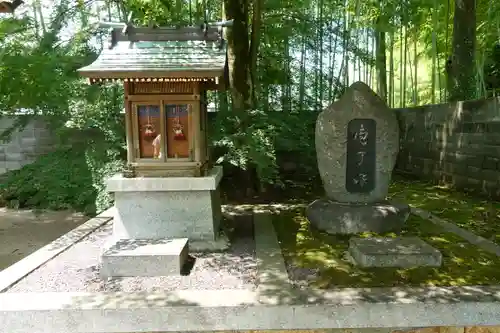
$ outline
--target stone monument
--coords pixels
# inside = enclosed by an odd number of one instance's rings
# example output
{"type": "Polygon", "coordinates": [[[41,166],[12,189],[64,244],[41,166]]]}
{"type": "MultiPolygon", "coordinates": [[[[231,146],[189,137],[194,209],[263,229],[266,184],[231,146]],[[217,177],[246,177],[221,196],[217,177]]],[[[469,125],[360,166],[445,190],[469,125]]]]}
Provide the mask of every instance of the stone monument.
{"type": "Polygon", "coordinates": [[[396,231],[401,229],[409,214],[409,206],[405,204],[392,204],[386,200],[392,172],[395,165],[399,147],[399,127],[395,112],[388,108],[382,100],[365,83],[357,82],[347,89],[346,93],[317,117],[315,138],[318,166],[327,197],[316,201],[307,208],[307,216],[312,224],[321,230],[334,234],[354,234],[367,231],[378,232],[396,231]]]}
{"type": "MultiPolygon", "coordinates": [[[[317,200],[308,206],[306,214],[312,225],[321,230],[331,234],[356,234],[364,232],[382,233],[392,231],[397,232],[401,230],[410,213],[409,205],[389,202],[386,199],[399,148],[399,127],[395,113],[365,83],[357,82],[348,88],[345,94],[317,117],[315,137],[318,165],[327,198],[317,200]]],[[[353,263],[363,267],[395,267],[440,266],[442,259],[440,252],[416,237],[380,237],[364,238],[352,237],[350,241],[347,256],[353,263]]]]}

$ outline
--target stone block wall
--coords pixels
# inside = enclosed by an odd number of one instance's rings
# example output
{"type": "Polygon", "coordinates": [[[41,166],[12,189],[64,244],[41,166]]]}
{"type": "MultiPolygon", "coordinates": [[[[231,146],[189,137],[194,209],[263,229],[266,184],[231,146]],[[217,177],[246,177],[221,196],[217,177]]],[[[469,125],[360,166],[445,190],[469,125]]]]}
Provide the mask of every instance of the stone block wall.
{"type": "Polygon", "coordinates": [[[415,175],[421,178],[449,183],[460,189],[464,189],[478,191],[496,198],[500,198],[500,97],[480,100],[402,109],[397,109],[401,130],[401,148],[397,165],[398,170],[415,175]]]}
{"type": "MultiPolygon", "coordinates": [[[[54,146],[54,137],[50,131],[45,121],[41,118],[33,118],[22,131],[13,133],[9,142],[4,142],[0,141],[0,174],[4,173],[10,170],[18,169],[25,165],[33,162],[37,157],[50,151],[54,146]]],[[[4,116],[0,118],[0,133],[9,128],[15,120],[15,116],[4,116]]]]}

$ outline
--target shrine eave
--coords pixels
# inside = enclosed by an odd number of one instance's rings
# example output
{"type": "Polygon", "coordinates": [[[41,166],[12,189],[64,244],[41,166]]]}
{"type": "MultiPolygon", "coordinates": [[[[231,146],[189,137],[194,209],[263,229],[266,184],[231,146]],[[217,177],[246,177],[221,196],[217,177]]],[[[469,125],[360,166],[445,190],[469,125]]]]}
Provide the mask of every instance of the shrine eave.
{"type": "Polygon", "coordinates": [[[188,82],[201,82],[214,83],[218,84],[222,79],[217,77],[213,78],[182,78],[172,77],[170,78],[89,78],[89,82],[92,84],[96,83],[115,82],[142,82],[140,83],[147,82],[177,82],[181,83],[188,82]]]}
{"type": "Polygon", "coordinates": [[[84,77],[89,78],[91,82],[113,81],[136,82],[184,82],[217,81],[224,76],[224,68],[208,70],[207,69],[199,70],[188,70],[184,69],[164,71],[130,71],[130,69],[119,71],[121,70],[105,71],[94,71],[83,68],[78,71],[84,77]]]}

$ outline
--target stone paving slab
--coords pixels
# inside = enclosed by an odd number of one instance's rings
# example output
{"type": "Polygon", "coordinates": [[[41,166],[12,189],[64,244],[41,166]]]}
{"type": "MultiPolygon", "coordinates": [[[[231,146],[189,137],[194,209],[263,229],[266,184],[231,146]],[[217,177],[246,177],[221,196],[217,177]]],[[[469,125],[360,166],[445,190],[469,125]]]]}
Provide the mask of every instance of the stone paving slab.
{"type": "Polygon", "coordinates": [[[399,267],[403,268],[420,267],[439,267],[442,263],[442,254],[436,249],[417,237],[376,237],[366,238],[354,237],[349,240],[349,253],[353,258],[355,263],[361,267],[399,267]]]}
{"type": "Polygon", "coordinates": [[[188,258],[188,238],[181,238],[177,239],[165,239],[153,240],[149,239],[137,240],[119,240],[102,254],[100,272],[101,277],[114,277],[163,276],[180,275],[185,264],[188,258]]]}
{"type": "Polygon", "coordinates": [[[275,233],[270,214],[263,211],[257,211],[254,216],[256,250],[258,261],[258,284],[259,302],[267,304],[279,304],[284,295],[290,295],[292,287],[290,283],[288,274],[276,233],[275,233]]]}
{"type": "Polygon", "coordinates": [[[448,326],[500,325],[500,302],[420,302],[400,296],[400,300],[391,302],[379,302],[367,299],[369,292],[364,295],[358,291],[344,292],[340,291],[336,297],[327,296],[326,303],[266,305],[257,305],[255,293],[248,291],[221,290],[217,291],[182,291],[166,293],[56,293],[0,294],[0,332],[10,333],[43,332],[71,333],[82,332],[124,332],[172,332],[244,330],[359,328],[366,327],[413,327],[448,326]]]}
{"type": "Polygon", "coordinates": [[[420,217],[428,220],[441,227],[447,231],[453,233],[484,250],[497,255],[500,256],[500,246],[496,243],[475,234],[456,225],[438,217],[422,209],[414,207],[411,207],[411,212],[416,215],[420,217]]]}

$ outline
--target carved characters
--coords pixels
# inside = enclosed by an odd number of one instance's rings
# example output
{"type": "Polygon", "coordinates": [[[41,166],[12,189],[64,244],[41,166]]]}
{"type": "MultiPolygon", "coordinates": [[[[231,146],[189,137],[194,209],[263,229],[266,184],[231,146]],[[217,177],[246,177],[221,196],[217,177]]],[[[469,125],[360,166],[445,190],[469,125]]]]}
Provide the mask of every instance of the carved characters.
{"type": "Polygon", "coordinates": [[[346,182],[346,190],[352,193],[368,193],[373,190],[375,183],[375,138],[376,124],[373,119],[353,119],[348,125],[347,159],[346,182]]]}
{"type": "Polygon", "coordinates": [[[367,130],[365,129],[363,124],[361,124],[359,129],[358,131],[354,133],[354,139],[359,141],[361,145],[366,146],[369,134],[367,130]]]}
{"type": "Polygon", "coordinates": [[[363,173],[359,173],[357,177],[353,179],[353,181],[355,184],[361,186],[359,187],[364,187],[368,180],[368,178],[367,174],[363,173]]]}

